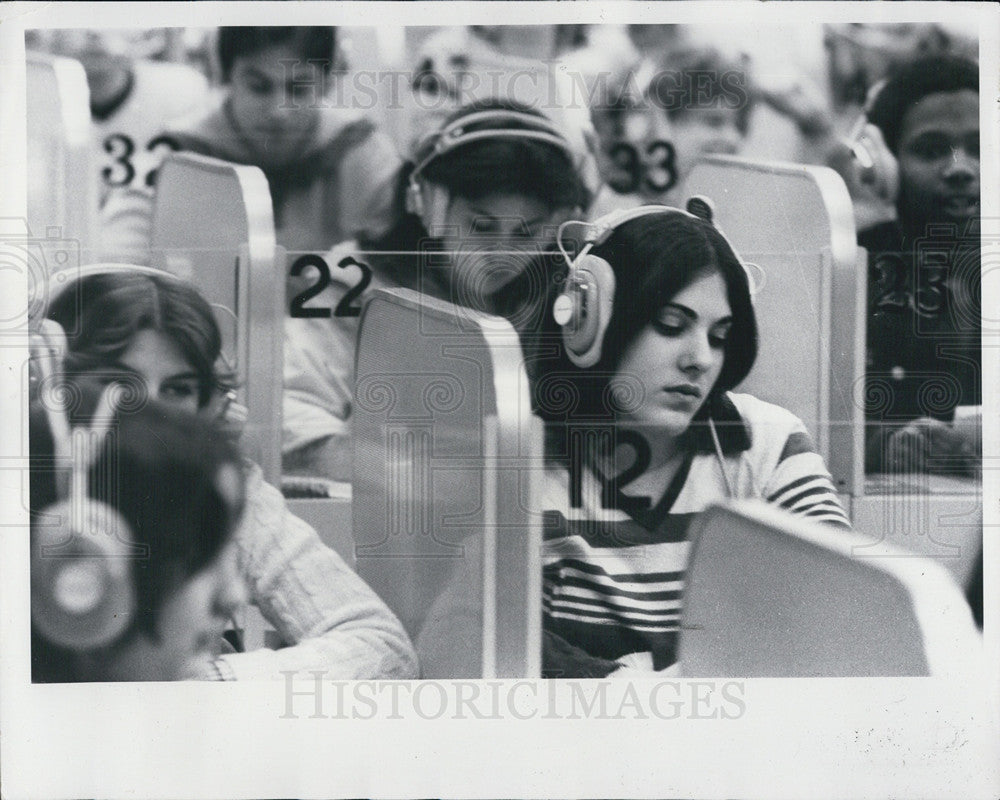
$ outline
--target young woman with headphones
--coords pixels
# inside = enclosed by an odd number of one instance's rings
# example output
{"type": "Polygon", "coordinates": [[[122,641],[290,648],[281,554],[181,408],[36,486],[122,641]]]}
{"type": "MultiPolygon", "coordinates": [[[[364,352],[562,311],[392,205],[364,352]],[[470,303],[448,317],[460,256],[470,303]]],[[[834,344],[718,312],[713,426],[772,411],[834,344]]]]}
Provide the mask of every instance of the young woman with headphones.
{"type": "Polygon", "coordinates": [[[234,535],[244,506],[244,478],[236,448],[211,421],[192,417],[161,403],[114,403],[117,389],[127,398],[128,386],[78,386],[76,391],[64,392],[57,370],[43,369],[39,397],[30,410],[31,476],[31,543],[32,677],[35,682],[175,680],[194,677],[221,651],[224,627],[246,596],[235,563],[234,535]],[[77,402],[71,410],[61,406],[67,396],[77,402]],[[72,427],[66,411],[72,411],[77,424],[72,427]]]}
{"type": "Polygon", "coordinates": [[[658,205],[614,213],[596,221],[563,224],[584,245],[572,260],[565,290],[555,303],[553,317],[562,328],[565,357],[552,362],[535,383],[535,406],[548,423],[548,461],[544,511],[544,674],[551,677],[603,677],[626,666],[660,671],[674,664],[689,546],[688,528],[697,513],[726,498],[763,498],[795,513],[837,526],[850,527],[829,475],[802,422],[786,410],[732,390],[749,374],[757,353],[757,329],[752,300],[752,277],[722,234],[710,223],[711,209],[705,201],[691,201],[688,212],[658,205]]]}
{"type": "MultiPolygon", "coordinates": [[[[264,482],[260,468],[247,461],[243,470],[246,483],[246,509],[235,536],[238,566],[252,601],[289,646],[283,649],[226,654],[202,665],[202,677],[221,679],[281,679],[281,670],[319,669],[343,678],[411,678],[417,675],[416,655],[400,623],[377,596],[307,524],[289,513],[279,490],[264,482]]],[[[67,378],[72,385],[123,383],[140,399],[148,398],[191,414],[219,418],[230,407],[227,376],[218,368],[222,339],[210,305],[190,283],[164,272],[130,265],[97,265],[85,268],[76,281],[66,283],[52,300],[47,316],[69,334],[64,362],[67,378]]]]}
{"type": "Polygon", "coordinates": [[[325,289],[309,301],[306,317],[293,307],[285,327],[285,391],[283,411],[285,470],[350,480],[350,415],[353,392],[353,367],[358,315],[367,290],[388,287],[410,287],[450,302],[506,317],[520,329],[539,326],[558,265],[551,246],[558,223],[587,206],[592,192],[585,177],[590,154],[577,152],[560,129],[541,113],[511,101],[487,101],[461,108],[422,141],[398,176],[394,227],[377,242],[347,242],[326,257],[330,279],[325,289]],[[321,316],[310,310],[322,307],[330,310],[321,316]],[[351,309],[341,301],[351,296],[351,309]]]}

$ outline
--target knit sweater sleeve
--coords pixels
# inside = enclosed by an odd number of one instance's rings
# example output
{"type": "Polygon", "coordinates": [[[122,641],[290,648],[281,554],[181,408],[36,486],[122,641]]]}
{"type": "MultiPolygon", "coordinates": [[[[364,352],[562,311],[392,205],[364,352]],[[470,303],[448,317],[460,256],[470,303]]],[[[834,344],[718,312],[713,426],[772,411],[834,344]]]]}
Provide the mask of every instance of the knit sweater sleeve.
{"type": "Polygon", "coordinates": [[[325,546],[310,526],[289,512],[279,491],[265,482],[259,468],[253,465],[248,473],[247,508],[237,539],[240,566],[252,601],[289,646],[278,650],[260,650],[221,656],[222,660],[237,679],[282,679],[281,671],[323,670],[328,678],[341,679],[383,678],[413,678],[418,674],[416,655],[403,627],[389,609],[337,553],[325,546]]]}

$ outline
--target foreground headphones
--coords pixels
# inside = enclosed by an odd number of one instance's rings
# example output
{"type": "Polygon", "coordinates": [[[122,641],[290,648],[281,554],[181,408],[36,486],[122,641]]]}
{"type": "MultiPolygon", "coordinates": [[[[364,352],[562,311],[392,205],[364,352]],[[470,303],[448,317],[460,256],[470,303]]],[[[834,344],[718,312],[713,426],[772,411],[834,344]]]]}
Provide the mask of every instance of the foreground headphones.
{"type": "Polygon", "coordinates": [[[32,337],[32,367],[36,370],[35,387],[54,441],[57,502],[41,511],[31,530],[31,611],[33,625],[48,642],[82,652],[111,644],[129,627],[136,613],[136,594],[128,566],[132,537],[130,527],[114,508],[89,497],[88,475],[104,447],[114,420],[114,384],[103,390],[90,427],[71,430],[64,402],[66,394],[59,361],[65,349],[65,337],[58,325],[46,319],[32,337]]]}
{"type": "Polygon", "coordinates": [[[421,218],[427,231],[431,232],[443,225],[448,203],[447,191],[421,179],[424,170],[437,159],[459,147],[478,141],[492,139],[532,140],[552,145],[566,154],[571,164],[577,165],[570,143],[557,126],[544,117],[523,111],[499,109],[486,109],[469,113],[447,124],[424,138],[416,148],[414,159],[416,165],[411,173],[406,193],[406,211],[421,218]],[[519,127],[500,127],[512,124],[519,127]]]}
{"type": "MultiPolygon", "coordinates": [[[[592,249],[606,242],[615,230],[628,222],[646,216],[665,213],[678,214],[688,218],[712,222],[715,208],[707,198],[696,196],[688,201],[686,210],[660,205],[648,205],[630,209],[617,210],[592,222],[571,220],[560,225],[556,243],[570,268],[563,290],[554,303],[553,314],[556,323],[562,328],[564,345],[568,356],[575,365],[582,368],[592,367],[600,360],[604,337],[611,317],[616,285],[614,271],[606,260],[591,253],[592,249]],[[572,224],[584,228],[583,247],[575,258],[570,257],[564,245],[563,236],[565,229],[572,224]]],[[[756,285],[747,265],[740,261],[746,273],[751,297],[756,293],[756,285]]]]}

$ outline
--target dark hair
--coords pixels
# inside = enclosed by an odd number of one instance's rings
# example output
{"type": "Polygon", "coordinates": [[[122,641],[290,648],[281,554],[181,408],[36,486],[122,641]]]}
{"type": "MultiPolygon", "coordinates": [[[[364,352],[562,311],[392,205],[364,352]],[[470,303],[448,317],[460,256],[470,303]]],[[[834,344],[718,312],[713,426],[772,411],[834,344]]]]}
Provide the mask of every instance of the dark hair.
{"type": "Polygon", "coordinates": [[[282,27],[278,26],[258,27],[219,27],[217,47],[223,82],[229,82],[234,62],[239,58],[249,56],[276,45],[288,45],[305,61],[319,64],[327,75],[333,67],[336,51],[336,28],[328,26],[282,27]]]}
{"type": "MultiPolygon", "coordinates": [[[[584,370],[563,363],[558,367],[576,385],[577,413],[584,418],[612,418],[617,410],[609,406],[608,385],[628,347],[671,299],[700,276],[717,272],[723,278],[732,315],[732,326],[726,340],[723,365],[718,379],[702,410],[707,414],[715,397],[739,384],[749,373],[756,358],[758,343],[758,332],[746,271],[725,238],[707,221],[670,211],[636,218],[618,227],[607,241],[590,252],[609,261],[617,279],[612,312],[603,341],[601,358],[592,368],[584,370]]],[[[545,416],[544,405],[536,399],[541,413],[545,416]]]]}
{"type": "MultiPolygon", "coordinates": [[[[456,147],[429,162],[421,173],[427,180],[441,185],[453,196],[475,199],[492,192],[510,192],[534,198],[554,209],[566,206],[587,207],[591,198],[583,180],[567,153],[555,145],[529,139],[482,139],[456,147]]],[[[437,283],[437,273],[414,265],[413,256],[390,254],[411,251],[420,252],[422,257],[441,252],[439,242],[431,240],[420,219],[406,211],[405,196],[413,170],[434,141],[428,135],[412,160],[403,166],[397,176],[392,215],[396,222],[384,235],[373,241],[361,241],[362,248],[375,255],[373,261],[379,271],[396,284],[428,291],[429,286],[416,287],[418,278],[429,284],[437,283]]],[[[529,305],[537,306],[539,313],[533,318],[539,324],[526,326],[538,330],[542,325],[543,311],[550,299],[559,262],[554,252],[540,252],[526,270],[502,289],[494,299],[497,304],[496,312],[510,319],[525,312],[529,305]],[[539,284],[544,286],[544,297],[538,298],[539,284]]],[[[475,112],[491,110],[516,111],[536,117],[542,122],[551,124],[544,115],[523,104],[506,100],[485,100],[468,105],[454,112],[440,125],[438,130],[475,112]]],[[[495,123],[497,128],[518,128],[526,123],[495,123]]],[[[447,288],[438,286],[437,290],[447,296],[447,288]]]]}
{"type": "MultiPolygon", "coordinates": [[[[555,145],[530,139],[495,138],[479,140],[458,146],[433,159],[423,170],[422,174],[428,181],[442,185],[453,195],[473,199],[495,192],[519,194],[534,198],[552,208],[567,207],[586,208],[589,203],[588,191],[576,167],[566,152],[555,145]]],[[[444,121],[443,127],[474,113],[490,110],[515,111],[536,117],[543,122],[551,122],[543,114],[528,106],[513,101],[492,99],[478,102],[459,108],[444,121]]],[[[490,124],[497,129],[531,129],[527,124],[513,120],[490,124]]]]}
{"type": "MultiPolygon", "coordinates": [[[[244,504],[241,461],[234,444],[211,422],[149,400],[133,410],[119,410],[115,423],[89,472],[89,496],[115,508],[127,522],[137,558],[129,560],[129,572],[137,597],[137,616],[113,646],[140,632],[156,640],[158,615],[172,593],[216,558],[235,530],[244,504]],[[220,486],[219,476],[228,466],[237,480],[235,485],[220,486]]],[[[58,500],[53,465],[53,434],[44,408],[37,402],[30,411],[31,491],[32,527],[40,523],[39,513],[58,500]]],[[[34,680],[61,681],[82,679],[75,672],[73,654],[33,633],[32,660],[34,680]]],[[[96,388],[83,386],[71,394],[92,411],[97,403],[96,388]]]]}
{"type": "Polygon", "coordinates": [[[722,390],[734,388],[748,375],[757,355],[757,327],[745,269],[727,241],[711,223],[682,214],[666,212],[634,219],[618,228],[605,243],[593,249],[592,253],[606,259],[616,272],[617,286],[612,315],[604,338],[603,353],[597,369],[614,371],[626,349],[666,303],[700,276],[717,272],[724,280],[734,321],[726,341],[724,364],[715,388],[722,390]]]}
{"type": "Polygon", "coordinates": [[[199,390],[199,406],[207,405],[214,391],[227,386],[229,377],[217,374],[215,365],[221,350],[221,336],[211,307],[193,285],[173,276],[114,271],[84,276],[75,286],[67,287],[52,304],[47,316],[61,325],[67,336],[68,348],[65,371],[73,373],[115,362],[122,356],[140,331],[152,330],[163,334],[176,344],[197,375],[199,390]]]}
{"type": "Polygon", "coordinates": [[[979,93],[979,70],[975,62],[959,56],[949,55],[934,55],[917,60],[903,68],[897,73],[878,91],[867,114],[868,120],[880,130],[887,146],[894,155],[898,155],[899,140],[905,115],[911,107],[930,94],[968,90],[979,93]]]}

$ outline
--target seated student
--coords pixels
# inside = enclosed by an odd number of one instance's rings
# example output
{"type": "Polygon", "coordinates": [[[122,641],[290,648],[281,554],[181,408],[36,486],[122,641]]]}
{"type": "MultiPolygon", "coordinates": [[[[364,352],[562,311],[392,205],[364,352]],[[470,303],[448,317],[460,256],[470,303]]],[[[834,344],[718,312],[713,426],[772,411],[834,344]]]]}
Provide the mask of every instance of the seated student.
{"type": "Polygon", "coordinates": [[[564,358],[553,360],[535,382],[535,405],[548,424],[549,461],[544,506],[544,674],[551,677],[603,677],[624,667],[662,670],[674,664],[692,519],[709,505],[730,498],[762,498],[792,512],[840,527],[850,526],[826,468],[802,422],[782,408],[731,390],[748,375],[757,354],[757,329],[748,274],[724,237],[709,222],[675,209],[649,205],[597,220],[571,270],[568,291],[554,305],[556,321],[564,323],[564,358]],[[575,333],[582,292],[574,289],[574,272],[584,266],[598,275],[594,256],[606,261],[613,278],[591,280],[585,307],[592,310],[610,303],[591,338],[575,333]]]}
{"type": "MultiPolygon", "coordinates": [[[[638,63],[628,74],[628,81],[643,80],[641,104],[655,111],[659,118],[651,128],[655,135],[638,140],[603,141],[604,149],[619,153],[619,165],[628,166],[631,176],[625,192],[619,184],[615,193],[604,191],[590,211],[593,218],[620,208],[634,207],[644,203],[673,202],[682,194],[682,186],[695,163],[706,154],[737,154],[746,140],[754,96],[748,83],[746,62],[727,57],[714,47],[686,42],[673,33],[668,36],[669,45],[644,66],[638,63]]],[[[645,26],[630,26],[630,36],[634,39],[645,26]]],[[[646,58],[651,57],[646,43],[646,58]]],[[[606,123],[599,128],[608,132],[606,123]]]]}
{"type": "MultiPolygon", "coordinates": [[[[237,451],[214,424],[153,401],[103,416],[112,429],[87,460],[87,499],[104,510],[89,527],[81,527],[75,509],[83,498],[59,493],[59,481],[51,466],[34,466],[31,477],[32,540],[32,677],[35,682],[118,681],[160,681],[197,677],[222,650],[224,628],[246,595],[235,568],[234,535],[244,504],[243,476],[237,451]],[[113,474],[112,485],[101,481],[113,474]]],[[[48,406],[38,402],[30,411],[30,445],[35,465],[51,464],[53,456],[70,453],[71,442],[56,440],[70,431],[65,421],[57,425],[48,406]]],[[[82,391],[77,397],[102,417],[96,391],[82,391]]],[[[75,424],[89,425],[90,412],[80,407],[72,409],[75,424]]]]}
{"type": "MultiPolygon", "coordinates": [[[[350,236],[380,234],[387,228],[391,183],[400,159],[390,141],[355,112],[335,107],[326,92],[335,57],[335,29],[328,27],[227,27],[219,29],[218,55],[226,88],[216,105],[204,116],[172,123],[162,133],[176,148],[262,169],[270,186],[278,244],[292,250],[324,250],[350,236]]],[[[102,215],[103,253],[107,259],[147,263],[153,202],[153,187],[112,193],[102,215]]]]}
{"type": "MultiPolygon", "coordinates": [[[[240,571],[248,585],[251,600],[287,644],[287,648],[224,655],[212,663],[208,676],[230,679],[279,678],[281,670],[320,669],[339,678],[412,678],[418,673],[413,647],[395,616],[335,552],[326,547],[308,525],[288,512],[279,490],[264,482],[260,468],[249,462],[245,464],[248,507],[236,535],[240,571]]],[[[212,310],[192,285],[165,272],[104,271],[80,277],[81,283],[66,288],[52,303],[48,316],[69,333],[66,372],[71,379],[118,379],[153,398],[191,412],[220,416],[228,380],[217,368],[222,340],[212,310]]]]}
{"type": "Polygon", "coordinates": [[[947,31],[938,23],[833,23],[823,25],[823,42],[826,53],[830,109],[833,124],[846,138],[836,137],[826,143],[817,160],[836,170],[844,180],[851,195],[856,225],[859,231],[895,218],[894,197],[888,196],[894,180],[876,183],[873,179],[883,175],[871,170],[860,171],[853,155],[855,137],[863,133],[863,113],[870,95],[890,77],[918,58],[963,50],[962,35],[947,31]]]}
{"type": "MultiPolygon", "coordinates": [[[[654,54],[639,46],[632,31],[662,26],[628,26],[629,36],[623,30],[600,28],[589,32],[586,46],[569,53],[561,59],[561,68],[571,77],[574,87],[573,102],[586,101],[597,140],[598,164],[604,183],[598,191],[590,209],[591,216],[598,217],[618,208],[632,207],[656,200],[671,178],[656,163],[662,165],[673,147],[669,121],[661,109],[650,101],[648,85],[655,73],[660,50],[654,54]]],[[[664,26],[675,30],[679,26],[664,26]]]]}
{"type": "Polygon", "coordinates": [[[654,102],[663,108],[670,122],[675,157],[668,166],[674,184],[661,197],[666,198],[676,197],[695,163],[704,155],[717,154],[732,155],[739,152],[748,134],[750,116],[753,109],[753,99],[748,82],[748,61],[729,58],[714,48],[701,45],[690,45],[668,52],[650,90],[654,102]]]}
{"type": "Polygon", "coordinates": [[[823,107],[793,71],[778,77],[753,68],[752,58],[721,43],[717,36],[691,25],[627,25],[627,40],[596,39],[590,53],[576,53],[576,61],[598,66],[590,88],[594,121],[605,153],[607,187],[591,206],[592,219],[612,211],[648,203],[674,203],[685,194],[683,187],[696,162],[708,155],[736,155],[763,145],[767,153],[789,151],[779,160],[797,160],[799,146],[817,147],[829,134],[830,119],[823,107]],[[780,122],[784,130],[774,142],[751,138],[751,122],[762,111],[768,123],[780,122]],[[641,118],[642,111],[653,111],[653,122],[641,118]]]}
{"type": "Polygon", "coordinates": [[[101,190],[100,197],[102,206],[110,189],[126,187],[145,190],[155,183],[155,169],[164,154],[175,148],[175,143],[161,135],[166,125],[174,119],[204,111],[210,102],[208,82],[204,75],[188,66],[141,57],[151,50],[149,32],[139,31],[66,29],[48,32],[40,44],[53,52],[79,60],[86,71],[94,133],[95,158],[101,190]]]}
{"type": "Polygon", "coordinates": [[[546,291],[553,283],[542,260],[535,257],[549,245],[555,225],[575,209],[586,207],[588,196],[578,166],[581,159],[558,129],[542,115],[516,103],[492,101],[459,109],[442,127],[425,138],[398,177],[395,209],[396,223],[383,238],[363,245],[365,252],[358,254],[355,243],[347,243],[327,256],[331,267],[340,263],[344,268],[331,270],[331,284],[307,305],[335,310],[328,318],[288,318],[285,331],[284,469],[347,480],[351,477],[349,423],[353,393],[353,367],[358,321],[357,312],[366,295],[353,297],[354,309],[342,309],[342,300],[353,287],[409,287],[457,304],[528,323],[539,315],[525,312],[526,307],[542,308],[546,291]],[[523,257],[510,251],[525,250],[523,257]]]}
{"type": "Polygon", "coordinates": [[[935,56],[916,61],[892,77],[873,99],[868,118],[898,163],[897,219],[861,231],[858,240],[869,252],[866,401],[869,427],[865,458],[870,471],[927,471],[975,474],[978,461],[977,426],[951,425],[957,407],[981,405],[980,302],[979,298],[980,238],[979,112],[978,67],[973,61],[950,56],[935,56]]]}

